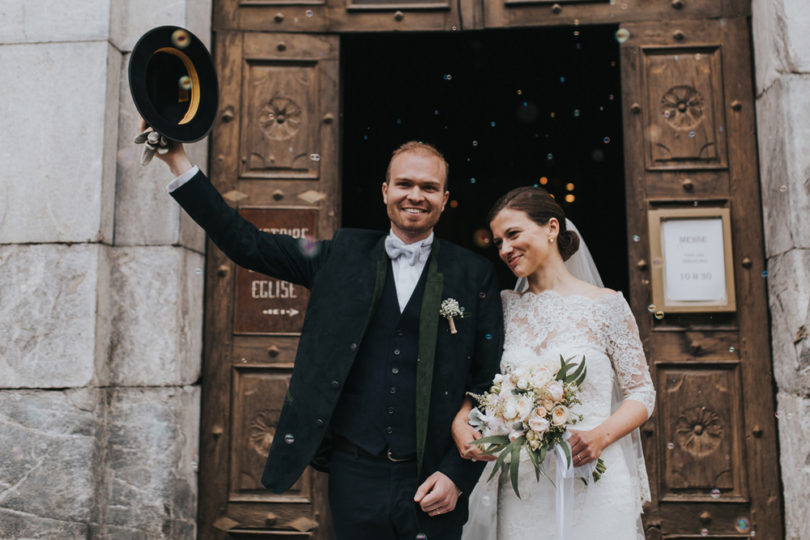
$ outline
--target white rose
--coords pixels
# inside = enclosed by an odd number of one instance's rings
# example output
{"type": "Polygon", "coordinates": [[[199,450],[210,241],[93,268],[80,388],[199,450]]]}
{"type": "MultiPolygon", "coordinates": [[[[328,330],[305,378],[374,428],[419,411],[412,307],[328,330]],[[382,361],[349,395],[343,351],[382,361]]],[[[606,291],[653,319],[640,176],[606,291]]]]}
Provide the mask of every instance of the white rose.
{"type": "Polygon", "coordinates": [[[533,399],[529,396],[522,395],[518,398],[517,403],[517,420],[525,421],[531,413],[533,408],[533,399]]]}
{"type": "Polygon", "coordinates": [[[530,384],[528,379],[524,377],[520,377],[517,381],[516,385],[518,389],[525,390],[529,389],[529,384],[530,384]]]}
{"type": "Polygon", "coordinates": [[[493,379],[493,384],[499,384],[501,383],[503,379],[503,375],[499,373],[500,374],[496,374],[493,379]]]}
{"type": "Polygon", "coordinates": [[[553,401],[549,399],[545,399],[542,401],[542,405],[547,411],[551,411],[553,409],[554,405],[553,401]]]}
{"type": "Polygon", "coordinates": [[[552,416],[552,424],[559,426],[565,424],[569,418],[569,410],[565,406],[559,405],[553,408],[551,412],[552,416]]]}
{"type": "Polygon", "coordinates": [[[549,422],[542,416],[533,414],[528,422],[529,426],[533,431],[539,435],[543,435],[547,431],[549,427],[549,422]]]}
{"type": "Polygon", "coordinates": [[[563,398],[564,392],[563,387],[558,381],[554,381],[547,386],[547,390],[552,400],[559,402],[563,398]]]}
{"type": "Polygon", "coordinates": [[[552,375],[550,371],[544,368],[537,368],[533,373],[531,377],[531,383],[532,387],[538,389],[542,388],[551,381],[552,375]]]}
{"type": "Polygon", "coordinates": [[[516,419],[518,414],[517,410],[517,406],[516,399],[513,398],[504,400],[503,409],[503,416],[507,421],[511,421],[516,419]]]}

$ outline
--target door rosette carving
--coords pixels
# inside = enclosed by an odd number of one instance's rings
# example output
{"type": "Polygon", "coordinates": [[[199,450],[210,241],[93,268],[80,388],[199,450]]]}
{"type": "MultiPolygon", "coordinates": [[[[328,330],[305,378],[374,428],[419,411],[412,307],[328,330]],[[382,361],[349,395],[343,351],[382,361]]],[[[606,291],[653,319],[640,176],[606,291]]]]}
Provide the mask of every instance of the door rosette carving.
{"type": "Polygon", "coordinates": [[[693,87],[685,85],[681,85],[670,88],[661,99],[661,106],[663,115],[669,124],[675,128],[683,130],[687,129],[691,129],[698,125],[702,120],[704,115],[703,111],[704,99],[702,95],[693,87]]]}
{"type": "Polygon", "coordinates": [[[284,140],[292,138],[298,133],[302,119],[302,110],[293,100],[281,97],[274,97],[267,103],[262,108],[260,112],[259,123],[261,130],[266,136],[272,140],[284,140]]]}
{"type": "Polygon", "coordinates": [[[682,412],[675,425],[676,439],[681,447],[695,457],[703,457],[712,453],[721,445],[725,430],[725,425],[719,414],[712,410],[704,407],[696,407],[682,412]]]}
{"type": "Polygon", "coordinates": [[[258,413],[251,423],[250,428],[249,443],[251,448],[264,458],[268,455],[274,436],[276,423],[279,415],[268,410],[265,410],[258,413]]]}

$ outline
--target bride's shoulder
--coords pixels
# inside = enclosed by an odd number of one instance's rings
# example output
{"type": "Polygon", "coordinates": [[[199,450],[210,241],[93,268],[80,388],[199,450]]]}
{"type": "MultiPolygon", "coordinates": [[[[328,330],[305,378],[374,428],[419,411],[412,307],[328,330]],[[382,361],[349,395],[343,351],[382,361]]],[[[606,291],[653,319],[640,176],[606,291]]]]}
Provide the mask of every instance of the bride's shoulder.
{"type": "Polygon", "coordinates": [[[595,301],[602,300],[606,300],[616,296],[617,295],[621,295],[616,291],[609,288],[600,287],[584,281],[577,280],[575,291],[575,295],[583,296],[595,301]]]}

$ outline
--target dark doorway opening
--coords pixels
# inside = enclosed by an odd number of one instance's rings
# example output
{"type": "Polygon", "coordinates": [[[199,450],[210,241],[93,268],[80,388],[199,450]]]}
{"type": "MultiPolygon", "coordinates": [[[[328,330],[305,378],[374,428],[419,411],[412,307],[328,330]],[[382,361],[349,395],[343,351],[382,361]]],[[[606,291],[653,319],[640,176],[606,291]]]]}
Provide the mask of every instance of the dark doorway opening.
{"type": "MultiPolygon", "coordinates": [[[[628,291],[627,245],[621,120],[619,52],[614,25],[562,28],[423,34],[363,34],[342,36],[343,126],[342,149],[343,182],[342,226],[387,229],[388,225],[379,190],[391,151],[405,141],[415,139],[432,143],[445,154],[450,164],[450,202],[436,230],[437,235],[498,261],[496,250],[479,240],[482,230],[487,230],[486,213],[498,196],[519,185],[541,185],[554,195],[585,237],[606,286],[628,291]]],[[[514,278],[503,263],[495,262],[503,289],[514,285],[514,278]]]]}

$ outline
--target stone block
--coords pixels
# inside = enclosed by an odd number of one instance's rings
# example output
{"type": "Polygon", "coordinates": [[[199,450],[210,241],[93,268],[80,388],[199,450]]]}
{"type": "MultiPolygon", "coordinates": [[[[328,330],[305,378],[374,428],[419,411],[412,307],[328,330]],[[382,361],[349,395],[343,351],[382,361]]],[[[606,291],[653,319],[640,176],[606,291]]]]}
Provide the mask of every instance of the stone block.
{"type": "Polygon", "coordinates": [[[810,398],[779,392],[777,397],[780,456],[782,479],[784,490],[785,540],[808,540],[808,516],[810,516],[810,398]]]}
{"type": "Polygon", "coordinates": [[[792,76],[779,79],[761,96],[757,103],[758,137],[759,142],[764,226],[767,255],[772,256],[794,248],[810,248],[810,126],[798,111],[810,110],[810,76],[792,76]]]}
{"type": "Polygon", "coordinates": [[[87,42],[10,45],[0,46],[0,80],[0,116],[7,127],[0,131],[0,211],[0,243],[19,243],[112,241],[115,165],[115,146],[118,121],[117,102],[121,55],[105,41],[87,42]]]}
{"type": "Polygon", "coordinates": [[[166,25],[174,25],[187,28],[200,38],[210,50],[210,44],[212,9],[212,0],[191,0],[176,2],[167,2],[159,0],[144,0],[137,2],[133,2],[125,0],[112,0],[110,31],[112,40],[121,51],[131,51],[140,36],[151,28],[166,25]]]}
{"type": "Polygon", "coordinates": [[[93,389],[77,389],[64,391],[0,390],[0,538],[87,538],[88,523],[93,519],[96,485],[96,466],[102,457],[97,439],[102,431],[103,408],[100,391],[93,389]]]}
{"type": "Polygon", "coordinates": [[[0,5],[0,43],[30,43],[92,41],[106,41],[109,35],[110,7],[110,0],[84,0],[80,2],[66,2],[59,0],[4,0],[0,5]]]}
{"type": "Polygon", "coordinates": [[[189,385],[198,379],[201,366],[204,256],[179,247],[163,246],[159,247],[130,247],[114,248],[112,256],[112,348],[110,358],[111,382],[124,386],[189,385]]]}
{"type": "Polygon", "coordinates": [[[787,72],[787,45],[784,38],[783,31],[785,14],[781,7],[784,0],[752,0],[752,32],[753,50],[755,61],[755,74],[757,95],[761,93],[778,79],[781,73],[787,72]]]}
{"type": "MultiPolygon", "coordinates": [[[[180,244],[203,253],[205,246],[205,234],[182,210],[167,192],[166,185],[173,179],[167,166],[155,158],[146,166],[142,166],[139,161],[143,146],[132,143],[138,132],[140,118],[132,100],[128,80],[128,67],[129,55],[125,55],[121,70],[120,115],[120,127],[118,141],[118,162],[115,216],[115,243],[119,246],[180,244]]],[[[185,146],[191,160],[206,170],[208,138],[185,146]]]]}
{"type": "Polygon", "coordinates": [[[97,244],[61,245],[42,244],[38,245],[0,245],[0,336],[0,387],[15,388],[25,387],[44,388],[81,387],[105,377],[95,371],[97,365],[103,368],[108,356],[110,335],[109,318],[109,265],[106,247],[97,244]]]}
{"type": "Polygon", "coordinates": [[[773,84],[775,80],[786,74],[797,73],[810,73],[810,34],[806,31],[810,23],[810,4],[804,0],[752,0],[752,27],[755,61],[757,94],[761,93],[773,84]]]}
{"type": "Polygon", "coordinates": [[[798,249],[769,259],[769,299],[772,329],[771,333],[774,371],[778,389],[783,392],[804,393],[810,394],[810,339],[807,334],[810,330],[810,250],[798,249]]]}
{"type": "Polygon", "coordinates": [[[196,521],[198,442],[200,399],[200,387],[166,388],[108,389],[107,433],[104,467],[104,497],[99,501],[101,518],[96,535],[101,538],[160,538],[171,539],[196,537],[196,521]]]}

